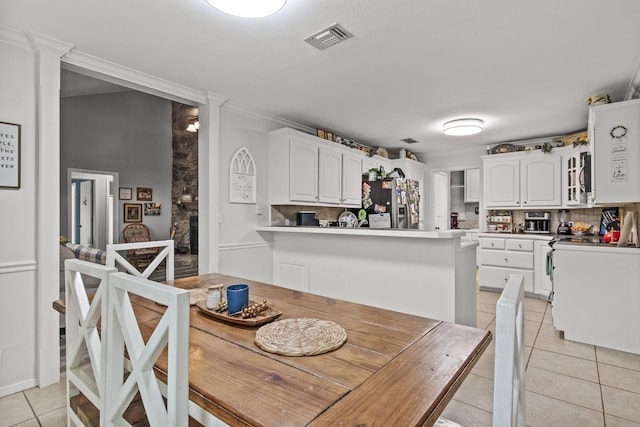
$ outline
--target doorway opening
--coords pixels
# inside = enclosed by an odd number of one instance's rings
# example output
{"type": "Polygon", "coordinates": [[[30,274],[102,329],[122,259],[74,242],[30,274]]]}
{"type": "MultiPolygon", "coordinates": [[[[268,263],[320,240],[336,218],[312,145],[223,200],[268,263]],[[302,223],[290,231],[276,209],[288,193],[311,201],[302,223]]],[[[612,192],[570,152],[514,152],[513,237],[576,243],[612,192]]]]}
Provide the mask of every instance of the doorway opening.
{"type": "Polygon", "coordinates": [[[114,189],[118,188],[119,172],[111,172],[76,169],[69,168],[67,172],[67,192],[68,196],[67,217],[70,242],[106,250],[106,244],[112,244],[116,241],[115,230],[117,229],[118,217],[114,202],[114,189]]]}

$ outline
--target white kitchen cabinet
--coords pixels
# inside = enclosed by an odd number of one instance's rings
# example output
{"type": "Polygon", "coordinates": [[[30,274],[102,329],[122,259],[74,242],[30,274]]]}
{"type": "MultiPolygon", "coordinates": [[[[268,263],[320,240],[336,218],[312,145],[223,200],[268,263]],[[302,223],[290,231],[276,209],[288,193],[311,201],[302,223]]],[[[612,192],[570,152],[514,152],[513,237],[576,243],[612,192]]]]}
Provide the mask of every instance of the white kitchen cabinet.
{"type": "Polygon", "coordinates": [[[640,99],[633,100],[590,107],[588,131],[593,153],[593,194],[594,202],[598,204],[637,202],[640,198],[640,150],[640,99]]]}
{"type": "Polygon", "coordinates": [[[520,167],[519,160],[489,159],[483,159],[483,166],[484,173],[483,182],[483,195],[485,200],[485,204],[488,208],[499,207],[520,207],[520,167]]]}
{"type": "Polygon", "coordinates": [[[587,205],[587,193],[585,168],[589,169],[591,165],[587,165],[589,150],[588,146],[580,146],[562,155],[563,195],[563,205],[568,207],[573,206],[578,207],[587,205]]]}
{"type": "Polygon", "coordinates": [[[636,248],[601,247],[559,243],[554,246],[553,260],[554,266],[553,286],[554,290],[552,305],[553,325],[556,330],[563,331],[565,339],[632,353],[640,354],[640,287],[637,280],[640,275],[640,251],[636,248]]]}
{"type": "Polygon", "coordinates": [[[285,128],[269,133],[269,201],[270,205],[293,204],[321,206],[361,207],[361,199],[362,161],[365,156],[361,152],[338,145],[292,129],[285,128]]]}
{"type": "Polygon", "coordinates": [[[480,237],[480,253],[479,284],[481,288],[497,289],[500,290],[504,288],[511,274],[522,274],[524,278],[524,286],[525,292],[534,293],[534,247],[533,240],[529,239],[520,239],[498,238],[480,237]]]}
{"type": "Polygon", "coordinates": [[[560,206],[562,201],[561,196],[561,157],[542,154],[542,156],[531,157],[527,154],[520,162],[520,175],[522,206],[560,206]]]}
{"type": "Polygon", "coordinates": [[[360,192],[362,178],[361,171],[361,156],[324,147],[319,147],[319,162],[318,195],[318,202],[336,205],[357,207],[361,207],[361,190],[360,192]]]}
{"type": "Polygon", "coordinates": [[[464,199],[465,203],[478,202],[480,201],[480,168],[474,168],[472,169],[465,169],[464,174],[464,199]]]}
{"type": "Polygon", "coordinates": [[[483,157],[483,194],[486,208],[541,207],[550,207],[561,206],[562,202],[561,193],[561,156],[526,152],[524,153],[506,154],[483,157]]]}
{"type": "Polygon", "coordinates": [[[318,147],[310,144],[304,141],[291,140],[290,145],[290,154],[289,169],[290,173],[289,180],[289,201],[314,202],[318,202],[318,147]]]}

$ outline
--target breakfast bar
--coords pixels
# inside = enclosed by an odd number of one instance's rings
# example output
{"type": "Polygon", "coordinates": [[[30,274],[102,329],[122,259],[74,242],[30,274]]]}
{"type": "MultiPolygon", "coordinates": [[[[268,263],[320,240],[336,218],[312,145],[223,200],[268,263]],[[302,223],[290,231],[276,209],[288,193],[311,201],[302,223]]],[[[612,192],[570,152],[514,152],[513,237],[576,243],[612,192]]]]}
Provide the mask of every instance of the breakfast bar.
{"type": "Polygon", "coordinates": [[[257,227],[266,239],[271,241],[273,249],[274,271],[273,283],[293,289],[397,311],[472,326],[476,326],[476,295],[475,264],[477,241],[462,242],[461,237],[466,234],[464,230],[448,230],[386,229],[323,227],[257,227]]]}

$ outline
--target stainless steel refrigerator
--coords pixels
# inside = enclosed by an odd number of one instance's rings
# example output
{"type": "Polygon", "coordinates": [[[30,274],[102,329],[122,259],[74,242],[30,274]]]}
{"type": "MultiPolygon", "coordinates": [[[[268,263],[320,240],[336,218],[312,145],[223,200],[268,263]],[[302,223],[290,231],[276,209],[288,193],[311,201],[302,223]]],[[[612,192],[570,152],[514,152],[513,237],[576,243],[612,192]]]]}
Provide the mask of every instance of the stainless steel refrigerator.
{"type": "Polygon", "coordinates": [[[391,178],[382,180],[362,182],[362,208],[366,211],[368,224],[372,228],[419,228],[419,210],[420,198],[418,181],[402,178],[391,178]]]}

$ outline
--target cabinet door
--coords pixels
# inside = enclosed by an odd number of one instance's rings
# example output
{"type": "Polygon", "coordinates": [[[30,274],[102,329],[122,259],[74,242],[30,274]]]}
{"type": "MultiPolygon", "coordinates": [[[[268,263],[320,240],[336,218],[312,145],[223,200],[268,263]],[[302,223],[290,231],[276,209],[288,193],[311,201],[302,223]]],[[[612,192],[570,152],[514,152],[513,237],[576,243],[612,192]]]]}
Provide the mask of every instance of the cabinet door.
{"type": "Polygon", "coordinates": [[[354,207],[359,207],[362,205],[361,198],[362,176],[361,171],[361,157],[357,155],[353,155],[345,153],[342,156],[342,204],[354,207]]]}
{"type": "Polygon", "coordinates": [[[520,172],[518,160],[510,160],[506,161],[485,161],[484,168],[484,177],[483,181],[484,185],[484,195],[487,207],[511,207],[520,205],[520,172]]]}
{"type": "Polygon", "coordinates": [[[480,168],[475,168],[473,169],[466,169],[465,172],[464,182],[465,194],[465,202],[479,202],[480,198],[480,168]]]}
{"type": "Polygon", "coordinates": [[[317,202],[318,196],[318,148],[311,144],[292,140],[290,143],[290,165],[289,188],[291,201],[298,201],[317,202]]]}
{"type": "Polygon", "coordinates": [[[595,193],[595,203],[631,203],[640,200],[640,148],[640,100],[634,100],[591,107],[589,113],[589,128],[594,154],[594,170],[595,180],[593,189],[595,193]]]}
{"type": "Polygon", "coordinates": [[[319,162],[318,201],[323,203],[340,204],[342,200],[342,152],[332,150],[324,148],[320,148],[319,153],[319,162]]]}
{"type": "Polygon", "coordinates": [[[556,157],[545,156],[544,158],[524,159],[520,160],[522,206],[561,206],[561,157],[556,157]]]}

